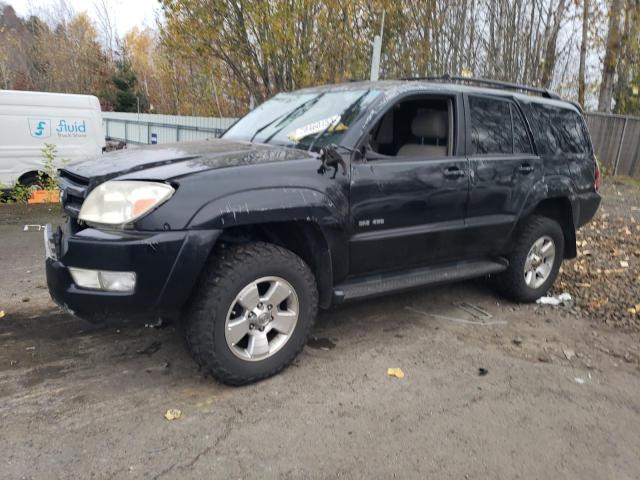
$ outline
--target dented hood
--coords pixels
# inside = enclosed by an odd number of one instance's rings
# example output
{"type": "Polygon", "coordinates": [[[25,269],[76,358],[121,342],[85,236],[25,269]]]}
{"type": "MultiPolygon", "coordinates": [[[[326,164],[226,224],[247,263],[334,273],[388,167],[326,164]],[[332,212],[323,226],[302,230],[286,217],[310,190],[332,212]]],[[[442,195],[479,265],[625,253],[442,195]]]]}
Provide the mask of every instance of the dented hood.
{"type": "Polygon", "coordinates": [[[163,145],[157,145],[116,151],[70,165],[62,170],[86,179],[94,180],[90,183],[97,183],[113,178],[138,172],[146,178],[170,178],[204,170],[309,158],[312,154],[291,148],[262,144],[257,144],[219,139],[205,141],[163,145]]]}

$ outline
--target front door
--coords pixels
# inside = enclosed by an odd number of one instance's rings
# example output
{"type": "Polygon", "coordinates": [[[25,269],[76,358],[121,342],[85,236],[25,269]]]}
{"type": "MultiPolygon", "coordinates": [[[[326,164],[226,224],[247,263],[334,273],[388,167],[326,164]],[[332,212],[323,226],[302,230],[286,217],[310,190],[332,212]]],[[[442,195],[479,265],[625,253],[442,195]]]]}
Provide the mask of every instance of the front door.
{"type": "Polygon", "coordinates": [[[373,134],[373,143],[382,154],[373,153],[365,160],[351,163],[351,205],[350,274],[356,275],[447,261],[459,257],[457,245],[460,236],[463,232],[469,180],[469,161],[462,153],[455,136],[461,129],[459,103],[456,98],[435,98],[422,96],[404,101],[390,109],[381,121],[386,132],[373,134]]]}

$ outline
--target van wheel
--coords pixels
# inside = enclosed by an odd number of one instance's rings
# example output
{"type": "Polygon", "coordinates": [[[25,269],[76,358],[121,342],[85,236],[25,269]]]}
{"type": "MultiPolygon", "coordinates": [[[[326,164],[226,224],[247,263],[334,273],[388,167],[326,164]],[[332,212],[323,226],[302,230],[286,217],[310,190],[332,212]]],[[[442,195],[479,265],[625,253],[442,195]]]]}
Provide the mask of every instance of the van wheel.
{"type": "Polygon", "coordinates": [[[35,172],[27,174],[20,178],[19,183],[24,187],[31,191],[41,189],[43,188],[42,182],[40,176],[35,172]]]}
{"type": "Polygon", "coordinates": [[[543,216],[534,215],[515,233],[513,250],[509,256],[509,266],[507,270],[498,276],[496,285],[501,293],[508,298],[517,302],[532,302],[545,294],[556,279],[564,254],[564,237],[562,229],[558,222],[543,216]]]}
{"type": "Polygon", "coordinates": [[[238,385],[250,383],[272,376],[290,364],[303,348],[317,313],[318,295],[314,276],[304,261],[292,252],[273,244],[258,242],[229,248],[217,248],[211,258],[211,263],[206,267],[185,317],[185,333],[187,344],[196,361],[216,378],[225,384],[238,385]]]}

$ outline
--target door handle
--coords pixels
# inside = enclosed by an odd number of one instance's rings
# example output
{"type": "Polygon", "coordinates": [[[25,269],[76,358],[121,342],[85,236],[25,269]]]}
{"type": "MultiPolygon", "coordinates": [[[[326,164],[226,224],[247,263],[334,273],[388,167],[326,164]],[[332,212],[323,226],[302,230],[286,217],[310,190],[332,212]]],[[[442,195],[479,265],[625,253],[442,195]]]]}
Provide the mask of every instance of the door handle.
{"type": "Polygon", "coordinates": [[[445,169],[443,173],[445,177],[450,178],[459,178],[465,176],[465,174],[463,170],[462,170],[458,167],[449,167],[445,169]]]}
{"type": "Polygon", "coordinates": [[[522,164],[519,168],[519,172],[524,174],[528,174],[534,171],[534,167],[532,165],[528,164],[524,163],[526,164],[522,164]]]}

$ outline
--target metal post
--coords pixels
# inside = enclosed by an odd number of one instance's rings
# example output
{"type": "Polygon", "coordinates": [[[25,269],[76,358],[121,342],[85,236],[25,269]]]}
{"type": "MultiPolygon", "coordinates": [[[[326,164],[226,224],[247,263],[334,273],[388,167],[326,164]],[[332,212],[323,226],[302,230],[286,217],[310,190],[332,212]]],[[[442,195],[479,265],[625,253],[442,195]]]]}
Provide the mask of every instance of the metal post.
{"type": "Polygon", "coordinates": [[[180,141],[180,125],[176,125],[176,143],[179,143],[180,141]]]}
{"type": "Polygon", "coordinates": [[[129,142],[128,131],[128,123],[125,119],[124,124],[124,131],[125,143],[127,143],[129,142]]]}
{"type": "Polygon", "coordinates": [[[626,129],[627,129],[628,117],[625,117],[624,122],[623,129],[617,154],[616,160],[615,163],[613,175],[616,176],[618,172],[618,168],[625,137],[626,129]]]}
{"type": "Polygon", "coordinates": [[[379,79],[380,61],[381,57],[382,39],[384,28],[385,11],[383,11],[380,34],[374,37],[370,76],[370,81],[376,81],[379,79]]]}

